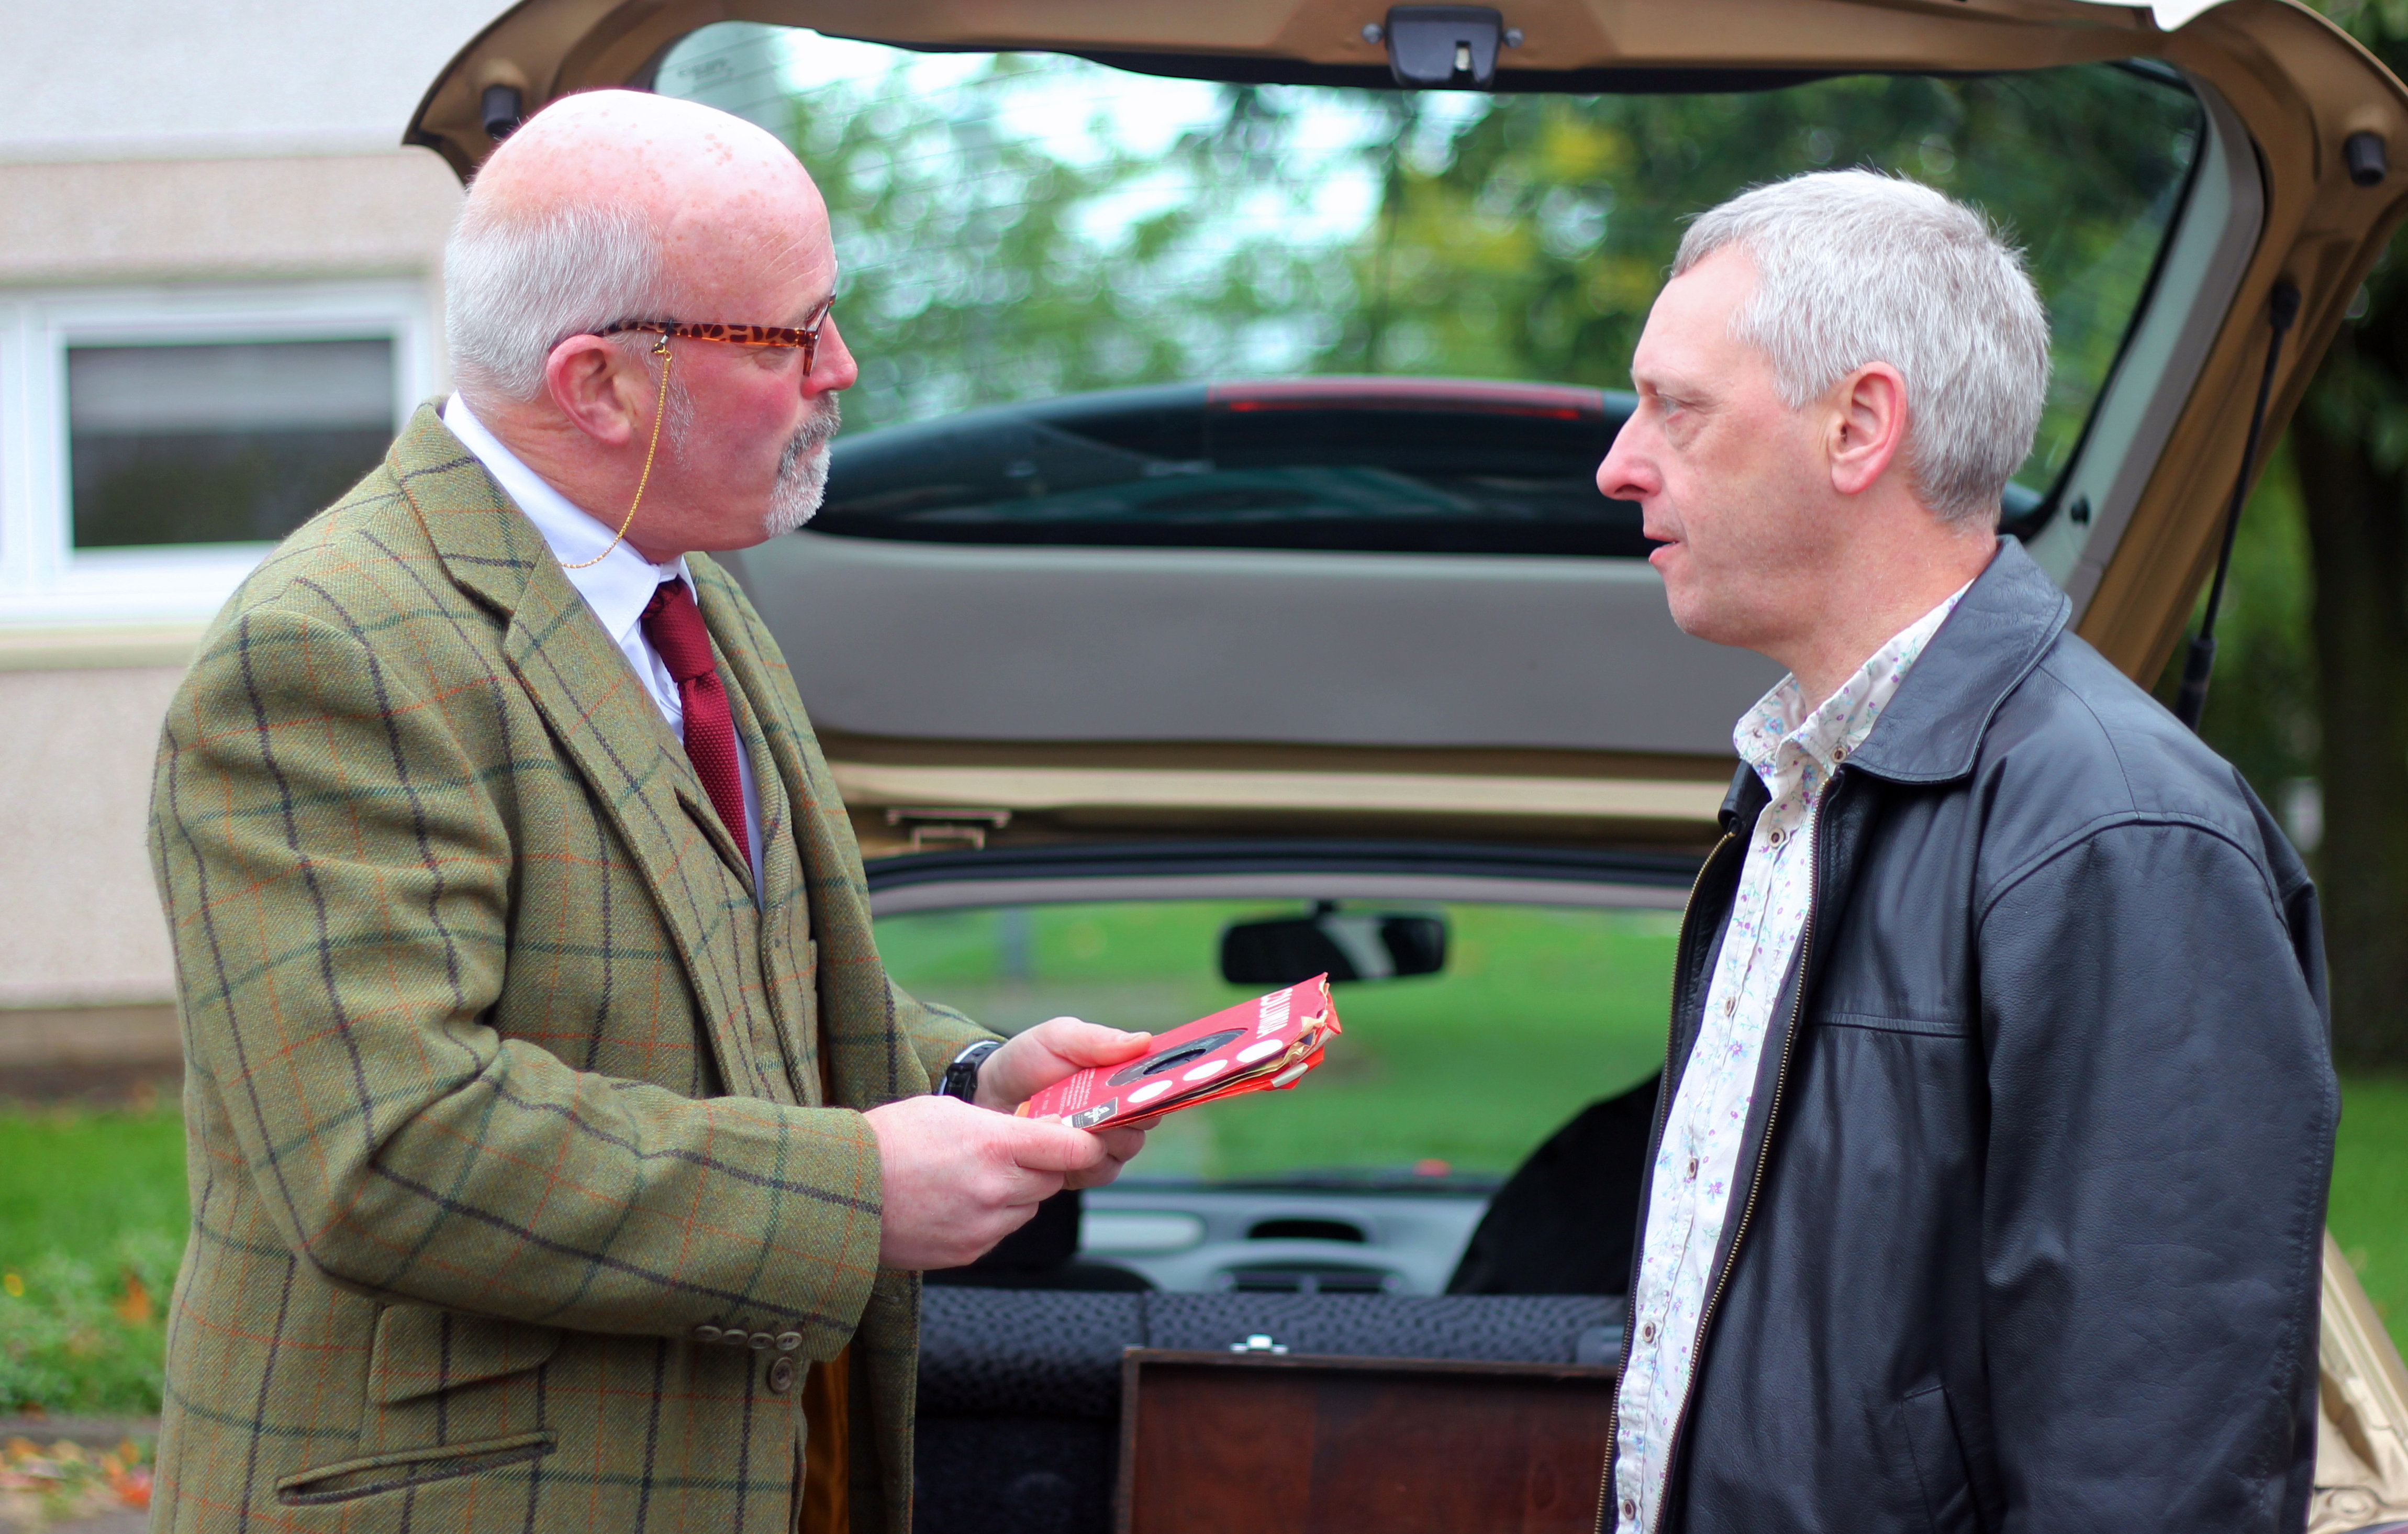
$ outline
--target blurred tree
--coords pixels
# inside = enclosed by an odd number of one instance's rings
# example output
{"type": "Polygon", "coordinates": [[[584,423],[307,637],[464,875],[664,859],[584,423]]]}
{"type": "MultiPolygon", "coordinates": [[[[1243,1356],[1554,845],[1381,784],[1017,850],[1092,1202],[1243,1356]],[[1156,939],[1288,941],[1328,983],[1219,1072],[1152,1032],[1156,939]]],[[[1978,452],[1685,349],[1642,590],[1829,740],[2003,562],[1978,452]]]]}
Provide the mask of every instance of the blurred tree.
{"type": "MultiPolygon", "coordinates": [[[[2314,861],[2319,853],[2320,787],[2317,667],[2311,631],[2315,595],[2308,536],[2289,437],[2276,444],[2245,506],[2219,623],[2217,662],[2200,733],[2207,742],[2240,769],[2263,799],[2278,810],[2302,852],[2314,861]]],[[[2185,646],[2177,645],[2155,688],[2158,699],[2170,705],[2178,689],[2185,646]]]]}
{"type": "Polygon", "coordinates": [[[1976,203],[2023,242],[2052,317],[2057,365],[2046,419],[2025,481],[2044,489],[2076,441],[2155,259],[2194,149],[2198,110],[2187,93],[2137,70],[2093,66],[1968,80],[1863,75],[1757,93],[1674,95],[1509,95],[1480,99],[1476,110],[1441,115],[1409,96],[1391,108],[1395,131],[1367,151],[1379,162],[1383,194],[1377,222],[1354,256],[1359,299],[1324,368],[1543,379],[1627,387],[1629,355],[1687,217],[1756,183],[1838,165],[1904,173],[1976,203]]]}
{"type": "MultiPolygon", "coordinates": [[[[2386,258],[2371,278],[2321,365],[2291,425],[2292,454],[2311,555],[2314,597],[2312,625],[2325,836],[2319,859],[2337,1055],[2345,1067],[2397,1069],[2408,1066],[2408,273],[2386,258]]],[[[2408,4],[2401,0],[2325,0],[2323,7],[2397,74],[2408,68],[2408,4]]]]}
{"type": "Polygon", "coordinates": [[[1086,121],[1032,134],[1012,109],[1039,91],[1076,110],[1080,77],[1099,67],[1048,56],[1002,54],[951,89],[932,94],[912,88],[904,64],[883,78],[840,82],[793,95],[791,136],[824,194],[844,264],[846,324],[878,339],[846,408],[856,426],[877,426],[988,404],[1225,373],[1264,327],[1289,329],[1350,303],[1345,273],[1281,231],[1274,218],[1227,219],[1241,195],[1307,202],[1311,190],[1265,174],[1288,127],[1275,102],[1252,88],[1229,88],[1219,122],[1179,137],[1167,156],[1130,146],[1128,123],[1099,108],[1086,121]]]}
{"type": "Polygon", "coordinates": [[[2097,65],[1973,79],[1855,76],[1768,92],[1659,96],[1511,95],[1231,86],[1162,149],[1147,149],[1100,65],[1038,55],[999,55],[939,91],[919,84],[911,63],[790,93],[791,136],[825,193],[845,264],[845,313],[856,332],[879,337],[849,407],[860,425],[920,419],[972,406],[1102,387],[1242,374],[1410,373],[1627,384],[1628,358],[1685,217],[1753,183],[1835,164],[1901,171],[1977,201],[2025,242],[2055,322],[2058,366],[2042,440],[2025,479],[2044,488],[2078,437],[2170,220],[2196,139],[2197,106],[2180,87],[2134,70],[2097,65]]]}

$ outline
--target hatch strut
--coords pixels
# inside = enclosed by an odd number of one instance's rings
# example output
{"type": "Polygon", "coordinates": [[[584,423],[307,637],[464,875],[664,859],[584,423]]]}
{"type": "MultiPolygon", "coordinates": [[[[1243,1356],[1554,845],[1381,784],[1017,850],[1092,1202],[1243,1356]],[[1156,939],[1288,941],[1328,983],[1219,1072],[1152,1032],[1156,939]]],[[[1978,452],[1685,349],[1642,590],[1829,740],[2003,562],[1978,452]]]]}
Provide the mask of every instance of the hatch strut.
{"type": "Polygon", "coordinates": [[[2300,290],[2286,279],[2277,280],[2271,294],[2270,313],[2271,334],[2265,364],[2244,442],[2243,454],[2228,509],[2217,564],[2198,632],[2190,641],[2179,690],[2172,710],[2177,720],[2196,734],[2202,714],[2216,649],[2214,629],[2232,559],[2238,527],[2256,459],[2284,337],[2297,317],[2300,303],[2300,290]]]}

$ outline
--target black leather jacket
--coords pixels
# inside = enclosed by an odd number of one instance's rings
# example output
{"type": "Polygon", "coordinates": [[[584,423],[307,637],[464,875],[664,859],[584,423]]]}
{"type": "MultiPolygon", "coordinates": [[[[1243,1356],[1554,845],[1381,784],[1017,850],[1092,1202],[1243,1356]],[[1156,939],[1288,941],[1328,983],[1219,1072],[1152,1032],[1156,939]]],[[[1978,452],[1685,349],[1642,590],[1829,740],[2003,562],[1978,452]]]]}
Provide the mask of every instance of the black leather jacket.
{"type": "MultiPolygon", "coordinates": [[[[1769,1036],[1659,1528],[1736,1534],[1916,1530],[2272,1530],[2301,1527],[2314,1469],[2320,1241],[2339,1094],[2329,1063],[2315,896],[2297,856],[2241,778],[2065,625],[2070,604],[2014,542],[2004,540],[1822,800],[1813,915],[1769,1036]]],[[[1668,1105],[1694,1039],[1762,785],[1742,767],[1684,922],[1676,973],[1668,1105]]]]}

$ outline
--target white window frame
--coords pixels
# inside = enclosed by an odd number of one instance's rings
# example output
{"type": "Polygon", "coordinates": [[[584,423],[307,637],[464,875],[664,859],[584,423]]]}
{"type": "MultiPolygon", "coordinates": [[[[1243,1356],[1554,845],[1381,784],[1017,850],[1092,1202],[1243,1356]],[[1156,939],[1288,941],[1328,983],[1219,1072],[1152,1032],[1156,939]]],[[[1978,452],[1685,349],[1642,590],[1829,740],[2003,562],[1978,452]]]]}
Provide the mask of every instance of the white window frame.
{"type": "Polygon", "coordinates": [[[393,342],[396,433],[439,382],[429,293],[421,281],[396,280],[0,291],[0,625],[199,623],[210,617],[274,544],[264,542],[177,545],[77,551],[73,545],[66,353],[71,346],[383,339],[393,342]]]}

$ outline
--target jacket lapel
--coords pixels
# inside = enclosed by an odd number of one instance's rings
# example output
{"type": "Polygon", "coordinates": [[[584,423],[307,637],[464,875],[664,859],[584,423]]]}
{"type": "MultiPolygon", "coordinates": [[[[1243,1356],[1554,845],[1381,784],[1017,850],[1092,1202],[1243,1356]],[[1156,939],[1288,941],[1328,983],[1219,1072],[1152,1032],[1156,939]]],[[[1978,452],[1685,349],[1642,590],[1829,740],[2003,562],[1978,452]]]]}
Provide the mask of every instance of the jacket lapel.
{"type": "Polygon", "coordinates": [[[785,929],[799,927],[816,940],[816,983],[833,1102],[865,1108],[926,1089],[924,1072],[901,1043],[893,994],[876,950],[865,881],[845,809],[821,755],[785,664],[729,574],[710,560],[690,555],[704,614],[735,681],[750,700],[784,788],[799,865],[797,896],[808,905],[785,929]]]}
{"type": "Polygon", "coordinates": [[[642,873],[689,979],[729,1092],[763,1096],[759,1064],[749,1043],[739,979],[727,973],[728,945],[715,939],[727,916],[724,877],[717,867],[694,868],[690,825],[710,838],[710,858],[747,864],[703,794],[681,748],[639,681],[560,569],[540,535],[446,427],[431,404],[421,408],[388,459],[408,500],[453,581],[509,620],[501,640],[506,660],[642,873]]]}
{"type": "Polygon", "coordinates": [[[782,789],[781,811],[792,821],[792,851],[801,865],[771,870],[767,842],[771,826],[765,824],[765,904],[805,891],[796,887],[806,882],[810,852],[802,824],[814,816],[817,804],[809,763],[796,738],[798,723],[785,703],[793,685],[783,662],[762,653],[752,638],[738,590],[721,566],[705,555],[690,554],[687,562],[700,598],[699,605],[731,690],[738,694],[763,740],[782,789]]]}
{"type": "MultiPolygon", "coordinates": [[[[729,644],[714,636],[720,667],[733,708],[739,747],[746,752],[754,775],[761,827],[762,857],[759,932],[762,991],[780,1035],[777,1053],[787,1073],[795,1103],[818,1106],[828,1100],[823,1077],[818,1009],[814,991],[815,963],[809,906],[783,762],[769,747],[768,721],[776,700],[761,698],[733,659],[729,644]]],[[[689,557],[699,587],[703,583],[698,562],[689,557]]],[[[710,604],[707,595],[704,605],[708,625],[710,604]]]]}

